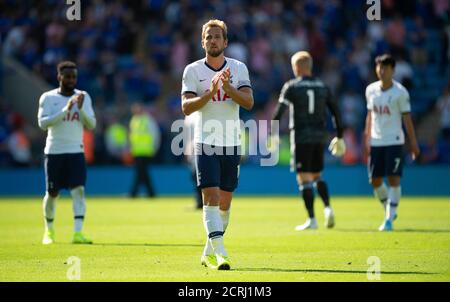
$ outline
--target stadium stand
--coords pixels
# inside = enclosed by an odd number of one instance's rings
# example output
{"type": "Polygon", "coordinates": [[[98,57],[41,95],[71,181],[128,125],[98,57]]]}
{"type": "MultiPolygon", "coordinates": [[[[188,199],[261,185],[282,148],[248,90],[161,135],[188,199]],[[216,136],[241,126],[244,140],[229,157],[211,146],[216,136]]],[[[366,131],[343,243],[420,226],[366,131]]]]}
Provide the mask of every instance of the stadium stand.
{"type": "MultiPolygon", "coordinates": [[[[311,0],[297,1],[261,1],[251,0],[209,1],[203,0],[159,1],[110,1],[104,0],[82,1],[82,21],[68,21],[65,14],[67,7],[64,1],[47,0],[38,2],[7,0],[0,2],[0,36],[2,56],[14,59],[52,86],[56,86],[56,65],[60,60],[69,59],[77,62],[79,68],[78,87],[89,92],[93,99],[98,120],[95,136],[93,165],[110,164],[105,141],[105,132],[111,120],[127,125],[130,117],[130,104],[141,100],[155,117],[163,133],[162,146],[155,160],[162,164],[180,163],[183,159],[169,153],[171,140],[170,127],[172,120],[183,118],[180,106],[180,84],[182,71],[186,64],[204,56],[199,42],[201,23],[212,17],[223,19],[229,26],[229,44],[226,54],[246,62],[249,67],[255,98],[255,109],[250,113],[242,113],[242,119],[267,119],[276,102],[282,84],[292,76],[289,64],[290,56],[299,49],[309,50],[315,59],[315,71],[331,88],[338,101],[348,127],[352,127],[357,132],[348,134],[357,139],[354,148],[360,148],[365,114],[364,90],[367,84],[374,81],[373,58],[383,52],[391,52],[399,62],[397,77],[410,91],[414,119],[420,125],[427,115],[431,114],[449,81],[449,40],[450,36],[449,13],[449,2],[445,0],[382,1],[382,22],[367,21],[365,1],[354,0],[340,1],[311,0]]],[[[8,142],[13,133],[12,115],[28,115],[15,109],[14,100],[4,95],[4,89],[0,88],[0,165],[7,166],[14,162],[7,148],[8,142]]],[[[32,145],[33,165],[41,164],[41,152],[44,142],[43,136],[35,132],[36,125],[29,120],[24,128],[32,145]]],[[[439,157],[422,163],[450,163],[448,155],[448,138],[435,131],[439,157]]],[[[5,76],[6,69],[0,64],[0,83],[5,76]]],[[[431,141],[427,137],[418,137],[424,146],[431,141]]],[[[348,162],[352,164],[362,162],[362,157],[348,162]]],[[[286,133],[287,124],[282,122],[282,131],[286,133]]]]}

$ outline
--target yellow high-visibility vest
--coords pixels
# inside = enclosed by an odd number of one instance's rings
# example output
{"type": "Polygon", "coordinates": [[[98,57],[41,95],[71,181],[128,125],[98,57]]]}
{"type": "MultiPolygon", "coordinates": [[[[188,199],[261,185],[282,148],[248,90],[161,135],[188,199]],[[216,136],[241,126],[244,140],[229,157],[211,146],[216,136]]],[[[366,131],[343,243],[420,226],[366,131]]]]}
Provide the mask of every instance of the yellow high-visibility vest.
{"type": "Polygon", "coordinates": [[[131,153],[133,157],[142,156],[153,156],[155,152],[154,141],[152,133],[150,131],[150,117],[144,114],[142,115],[136,115],[131,118],[130,125],[130,145],[131,153]]]}
{"type": "Polygon", "coordinates": [[[126,146],[127,142],[127,131],[126,127],[125,127],[119,123],[113,123],[107,130],[107,135],[114,144],[114,146],[118,146],[121,147],[126,146]]]}

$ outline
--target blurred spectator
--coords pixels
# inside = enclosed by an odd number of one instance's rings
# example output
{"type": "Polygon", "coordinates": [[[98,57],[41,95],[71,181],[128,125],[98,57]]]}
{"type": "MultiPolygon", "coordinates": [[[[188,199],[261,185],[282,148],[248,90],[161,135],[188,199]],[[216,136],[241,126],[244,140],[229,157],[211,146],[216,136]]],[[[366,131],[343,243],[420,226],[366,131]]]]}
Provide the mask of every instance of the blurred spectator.
{"type": "Polygon", "coordinates": [[[26,27],[22,25],[23,26],[17,26],[12,28],[7,35],[3,45],[3,51],[6,56],[15,56],[19,55],[20,51],[22,51],[24,46],[26,42],[26,27]]]}
{"type": "Polygon", "coordinates": [[[95,139],[93,131],[85,129],[83,131],[83,137],[84,151],[86,163],[91,166],[95,161],[95,139]]]}
{"type": "Polygon", "coordinates": [[[357,94],[354,90],[350,89],[345,92],[344,93],[339,103],[339,105],[342,117],[343,123],[346,127],[352,128],[359,133],[363,129],[364,125],[365,105],[365,101],[360,94],[357,94]]]}
{"type": "Polygon", "coordinates": [[[270,60],[271,49],[267,39],[266,39],[261,31],[257,31],[256,36],[253,41],[250,42],[250,65],[253,71],[257,73],[262,74],[268,73],[271,67],[270,60]]]}
{"type": "Polygon", "coordinates": [[[10,154],[12,158],[12,162],[15,167],[28,167],[31,163],[31,157],[30,142],[24,130],[24,118],[19,114],[16,113],[11,116],[12,120],[11,122],[12,128],[12,132],[9,137],[7,143],[10,154]]]}
{"type": "Polygon", "coordinates": [[[339,63],[335,56],[330,56],[325,60],[323,73],[322,74],[322,78],[325,84],[330,87],[333,97],[336,98],[338,97],[338,90],[341,85],[341,75],[339,67],[338,69],[339,63]]]}
{"type": "Polygon", "coordinates": [[[170,70],[172,75],[175,80],[181,77],[184,69],[188,62],[189,49],[189,45],[185,40],[181,33],[176,33],[174,37],[174,42],[171,49],[171,66],[170,70]]]}
{"type": "Polygon", "coordinates": [[[405,47],[406,34],[406,30],[402,17],[398,14],[396,14],[393,19],[392,21],[388,22],[388,24],[386,30],[386,39],[393,49],[392,50],[396,52],[402,52],[404,45],[405,47]]]}
{"type": "Polygon", "coordinates": [[[346,151],[341,161],[343,164],[350,165],[354,165],[360,163],[362,152],[361,146],[360,145],[358,141],[358,138],[354,129],[350,127],[349,127],[344,130],[344,140],[346,143],[346,151]]]}
{"type": "Polygon", "coordinates": [[[134,198],[137,197],[140,185],[144,185],[147,191],[147,195],[152,198],[156,196],[148,169],[151,159],[156,153],[160,145],[160,134],[158,126],[152,117],[146,113],[143,106],[138,103],[134,103],[132,109],[133,114],[130,123],[130,135],[130,149],[134,160],[135,170],[135,174],[130,193],[130,197],[134,198]]]}
{"type": "Polygon", "coordinates": [[[310,22],[310,26],[306,26],[309,30],[309,37],[308,42],[311,56],[314,58],[315,65],[313,68],[319,72],[321,71],[322,64],[326,55],[326,43],[323,34],[319,30],[317,26],[314,22],[310,22]]]}
{"type": "Polygon", "coordinates": [[[169,57],[172,40],[171,38],[172,32],[171,32],[169,24],[162,22],[158,27],[156,31],[151,33],[151,37],[149,38],[150,50],[152,55],[152,59],[157,62],[159,70],[168,70],[169,66],[169,57]]]}
{"type": "Polygon", "coordinates": [[[411,65],[402,58],[398,58],[396,62],[395,70],[394,75],[394,79],[402,84],[405,88],[409,90],[410,89],[412,85],[413,71],[411,65]]]}
{"type": "Polygon", "coordinates": [[[434,137],[430,137],[425,144],[420,144],[421,155],[420,153],[419,161],[420,163],[425,164],[435,163],[439,161],[439,150],[438,146],[437,141],[434,137]]]}
{"type": "Polygon", "coordinates": [[[3,100],[0,95],[0,166],[6,166],[8,165],[10,161],[10,157],[7,142],[8,142],[8,138],[10,134],[9,117],[10,113],[5,104],[3,100]]]}
{"type": "Polygon", "coordinates": [[[225,52],[226,52],[226,56],[233,58],[245,63],[247,62],[248,58],[247,48],[244,45],[244,44],[239,41],[236,41],[229,43],[227,48],[225,52]]]}
{"type": "MultiPolygon", "coordinates": [[[[427,44],[428,35],[425,26],[424,21],[422,17],[418,15],[414,17],[412,21],[408,23],[410,29],[408,34],[410,47],[411,48],[410,53],[413,62],[421,62],[423,65],[428,59],[429,55],[426,48],[427,44]]],[[[397,58],[398,61],[401,58],[397,58]]]]}
{"type": "Polygon", "coordinates": [[[114,116],[112,116],[106,129],[105,134],[105,143],[107,152],[110,159],[110,163],[115,164],[129,164],[128,139],[128,129],[114,116]]]}

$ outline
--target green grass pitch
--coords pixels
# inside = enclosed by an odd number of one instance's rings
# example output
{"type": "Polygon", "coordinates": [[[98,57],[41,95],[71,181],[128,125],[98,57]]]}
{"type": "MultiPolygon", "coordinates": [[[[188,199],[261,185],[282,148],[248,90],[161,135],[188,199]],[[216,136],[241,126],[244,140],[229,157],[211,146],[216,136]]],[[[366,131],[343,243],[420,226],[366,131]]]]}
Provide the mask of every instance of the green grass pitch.
{"type": "Polygon", "coordinates": [[[55,222],[57,243],[51,246],[41,246],[43,227],[41,198],[0,199],[0,281],[67,281],[68,258],[73,255],[80,259],[81,281],[305,281],[368,281],[368,257],[375,256],[380,259],[381,281],[450,281],[450,198],[402,198],[399,210],[399,217],[395,224],[396,230],[390,234],[376,231],[382,221],[383,211],[378,202],[372,197],[334,197],[332,201],[336,216],[336,228],[329,230],[323,227],[323,207],[320,200],[316,199],[315,207],[320,226],[319,230],[299,233],[293,230],[296,225],[304,222],[306,216],[303,204],[296,197],[236,197],[233,202],[229,229],[226,233],[225,243],[232,262],[232,271],[216,271],[202,267],[199,262],[205,238],[201,211],[192,210],[193,200],[189,197],[158,198],[150,201],[145,199],[132,200],[124,198],[94,198],[88,196],[88,206],[84,232],[95,241],[93,245],[74,245],[70,243],[73,225],[71,200],[64,198],[58,201],[55,222]]]}

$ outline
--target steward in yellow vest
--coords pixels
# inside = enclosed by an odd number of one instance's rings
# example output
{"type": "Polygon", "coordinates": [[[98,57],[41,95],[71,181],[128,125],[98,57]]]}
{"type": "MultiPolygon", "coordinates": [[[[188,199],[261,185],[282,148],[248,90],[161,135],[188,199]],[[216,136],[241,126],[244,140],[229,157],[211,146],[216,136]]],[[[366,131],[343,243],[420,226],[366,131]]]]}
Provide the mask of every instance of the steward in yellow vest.
{"type": "Polygon", "coordinates": [[[148,168],[150,162],[150,158],[156,154],[160,144],[160,130],[156,122],[149,114],[145,112],[141,104],[134,104],[132,108],[133,115],[130,121],[129,128],[130,152],[134,159],[135,169],[135,178],[130,193],[130,197],[137,197],[139,188],[142,183],[145,186],[149,197],[155,197],[156,194],[154,190],[148,168]]]}

